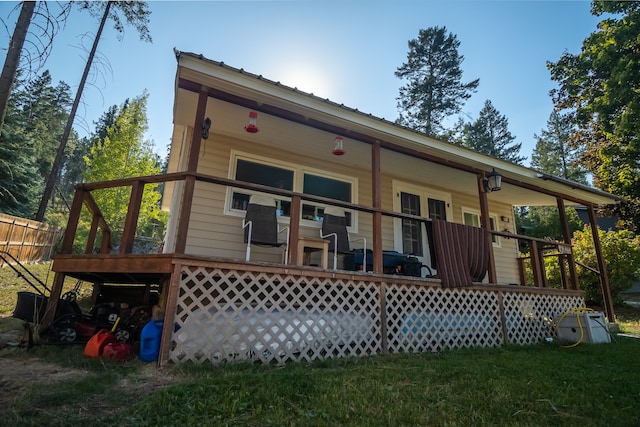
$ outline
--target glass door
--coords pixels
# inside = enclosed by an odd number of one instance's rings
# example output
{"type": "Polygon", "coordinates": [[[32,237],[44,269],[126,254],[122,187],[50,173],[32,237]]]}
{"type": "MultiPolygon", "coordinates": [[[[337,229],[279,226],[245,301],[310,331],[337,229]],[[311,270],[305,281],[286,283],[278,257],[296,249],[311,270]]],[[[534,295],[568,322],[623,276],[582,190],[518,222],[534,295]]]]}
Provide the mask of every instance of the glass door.
{"type": "MultiPolygon", "coordinates": [[[[394,211],[433,219],[448,220],[452,217],[450,194],[401,183],[394,183],[394,211]]],[[[435,270],[431,264],[431,256],[426,228],[422,221],[410,219],[395,219],[394,224],[394,232],[395,250],[404,254],[416,256],[424,264],[430,267],[435,275],[435,270]]]]}

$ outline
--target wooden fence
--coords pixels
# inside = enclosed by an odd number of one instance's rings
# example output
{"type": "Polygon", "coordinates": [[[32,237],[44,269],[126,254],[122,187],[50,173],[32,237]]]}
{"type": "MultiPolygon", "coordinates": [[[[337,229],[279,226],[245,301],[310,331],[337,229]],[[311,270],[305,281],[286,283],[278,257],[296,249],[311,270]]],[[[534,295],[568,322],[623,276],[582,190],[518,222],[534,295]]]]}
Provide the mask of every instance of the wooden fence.
{"type": "MultiPolygon", "coordinates": [[[[43,223],[31,220],[4,214],[0,214],[0,251],[7,252],[20,262],[35,262],[50,259],[53,254],[56,245],[62,237],[63,233],[62,229],[43,223]]],[[[0,267],[4,266],[4,260],[0,257],[0,267]]]]}

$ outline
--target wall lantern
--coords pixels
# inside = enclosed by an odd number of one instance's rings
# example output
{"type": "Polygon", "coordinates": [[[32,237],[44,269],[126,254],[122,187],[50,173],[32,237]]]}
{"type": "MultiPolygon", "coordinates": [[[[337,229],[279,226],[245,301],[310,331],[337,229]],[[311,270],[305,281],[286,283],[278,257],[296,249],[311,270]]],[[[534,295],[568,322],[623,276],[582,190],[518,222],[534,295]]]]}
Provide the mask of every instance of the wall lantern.
{"type": "Polygon", "coordinates": [[[202,129],[202,139],[208,139],[209,135],[209,130],[211,126],[212,123],[210,118],[208,117],[204,119],[202,129]]]}
{"type": "Polygon", "coordinates": [[[485,177],[483,181],[485,192],[490,192],[499,191],[501,188],[502,175],[500,174],[493,168],[492,172],[487,176],[485,177]]]}
{"type": "Polygon", "coordinates": [[[333,155],[340,156],[346,153],[343,147],[343,138],[339,136],[335,136],[335,147],[332,152],[333,155]]]}
{"type": "Polygon", "coordinates": [[[256,127],[257,119],[257,112],[253,111],[252,110],[249,114],[249,123],[244,129],[249,133],[257,133],[259,130],[257,126],[256,127]]]}

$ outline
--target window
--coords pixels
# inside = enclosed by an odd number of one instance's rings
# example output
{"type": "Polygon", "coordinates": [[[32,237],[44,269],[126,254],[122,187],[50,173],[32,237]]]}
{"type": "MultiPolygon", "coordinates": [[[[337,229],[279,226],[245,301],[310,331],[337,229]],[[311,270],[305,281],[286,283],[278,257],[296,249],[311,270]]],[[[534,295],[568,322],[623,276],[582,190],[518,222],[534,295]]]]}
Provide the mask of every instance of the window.
{"type": "MultiPolygon", "coordinates": [[[[477,211],[463,208],[462,212],[463,220],[463,224],[476,227],[481,227],[480,217],[480,213],[477,211]]],[[[495,231],[497,224],[497,218],[494,214],[489,216],[490,224],[490,229],[495,231]]],[[[501,243],[500,241],[500,237],[492,234],[492,242],[495,247],[500,247],[501,243]]]]}
{"type": "MultiPolygon", "coordinates": [[[[347,202],[351,202],[352,196],[352,184],[348,182],[304,172],[303,175],[303,193],[339,200],[347,202]]],[[[318,222],[322,220],[325,206],[306,202],[301,206],[302,214],[302,219],[318,222]]],[[[347,211],[345,214],[347,221],[347,226],[351,226],[351,212],[347,211]]]]}
{"type": "MultiPolygon", "coordinates": [[[[356,194],[356,178],[337,176],[329,176],[321,171],[303,170],[295,165],[276,161],[269,159],[260,159],[244,154],[232,152],[231,169],[229,176],[238,180],[278,188],[349,202],[353,202],[356,194]]],[[[224,213],[231,214],[240,214],[240,211],[245,211],[250,198],[254,191],[234,188],[230,190],[229,203],[224,213]]],[[[303,201],[301,208],[301,219],[305,225],[319,225],[323,218],[325,205],[311,202],[303,201]]],[[[290,215],[291,202],[288,198],[275,196],[279,216],[287,219],[290,215]]],[[[346,210],[347,225],[351,227],[350,231],[354,231],[355,216],[353,212],[346,210]]]]}
{"type": "MultiPolygon", "coordinates": [[[[403,253],[419,256],[423,256],[423,248],[422,239],[421,222],[417,220],[407,219],[402,218],[402,237],[403,253]]],[[[401,192],[401,212],[407,214],[421,216],[420,205],[420,197],[417,195],[405,192],[401,192]]]]}
{"type": "MultiPolygon", "coordinates": [[[[293,190],[294,178],[294,171],[274,166],[250,161],[242,159],[237,159],[235,174],[235,179],[243,181],[282,189],[293,190]]],[[[232,195],[231,208],[238,210],[246,210],[251,193],[245,190],[234,189],[232,195]]],[[[276,199],[279,216],[289,216],[290,210],[290,202],[283,199],[276,199]]]]}

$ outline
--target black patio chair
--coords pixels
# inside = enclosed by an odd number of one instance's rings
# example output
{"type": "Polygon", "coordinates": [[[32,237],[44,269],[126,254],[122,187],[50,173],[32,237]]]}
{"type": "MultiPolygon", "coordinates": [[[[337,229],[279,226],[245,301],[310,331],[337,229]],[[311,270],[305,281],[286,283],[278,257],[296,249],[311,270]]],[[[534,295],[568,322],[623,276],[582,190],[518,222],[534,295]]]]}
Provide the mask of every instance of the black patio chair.
{"type": "Polygon", "coordinates": [[[329,241],[329,250],[333,252],[333,269],[337,270],[337,258],[338,254],[345,254],[351,252],[350,242],[359,240],[363,240],[364,244],[363,255],[363,267],[366,272],[366,238],[362,237],[358,237],[350,238],[347,229],[347,223],[344,210],[336,207],[328,207],[324,209],[322,225],[320,232],[320,237],[329,241]]]}
{"type": "Polygon", "coordinates": [[[278,247],[285,246],[283,263],[287,264],[288,257],[289,227],[279,228],[277,221],[276,207],[275,200],[271,197],[260,195],[251,195],[242,225],[244,232],[244,242],[247,244],[245,260],[250,261],[251,245],[278,247]],[[286,231],[286,242],[278,242],[278,234],[284,231],[286,231]]]}

